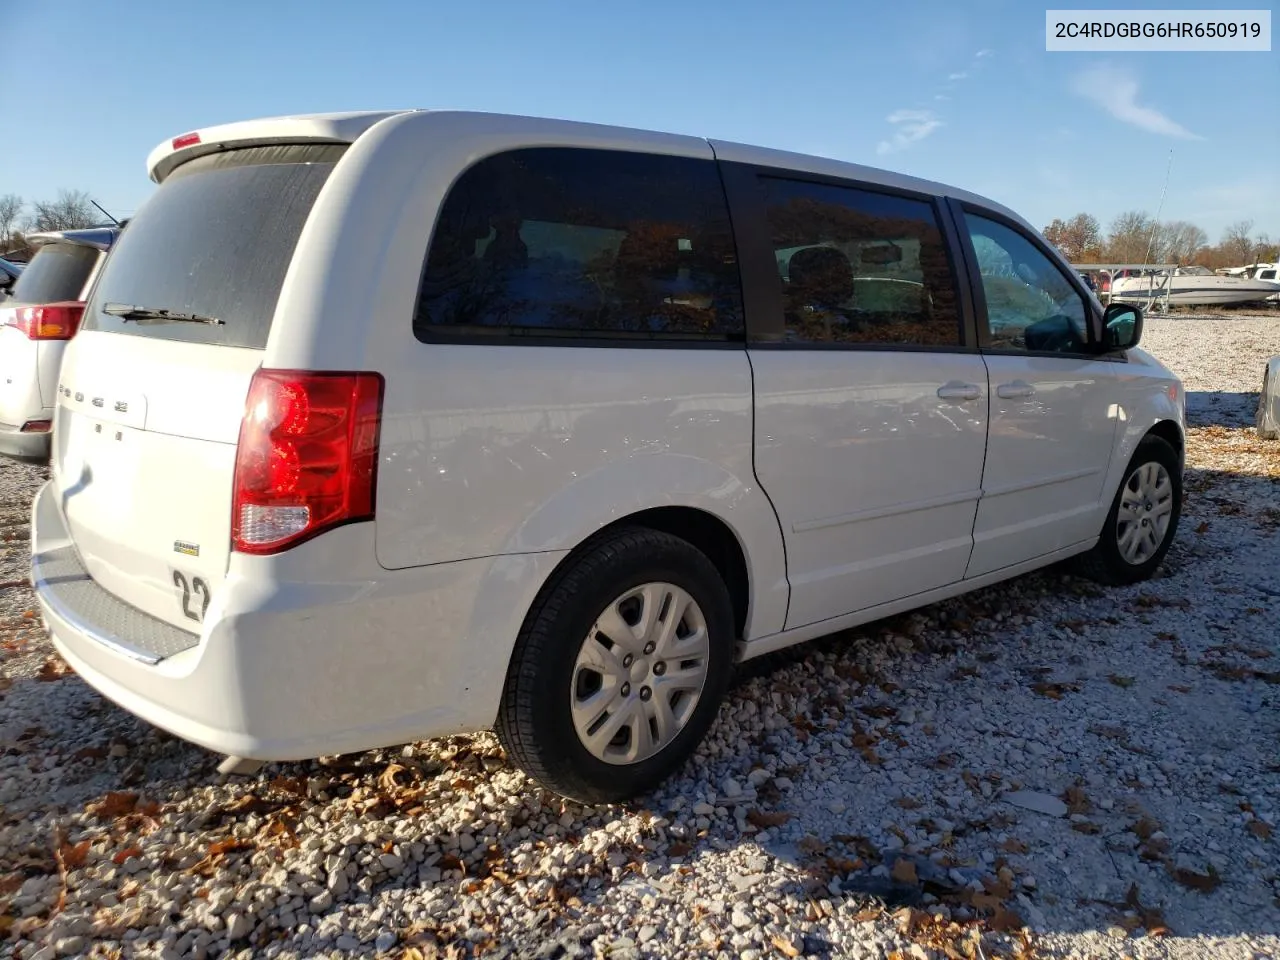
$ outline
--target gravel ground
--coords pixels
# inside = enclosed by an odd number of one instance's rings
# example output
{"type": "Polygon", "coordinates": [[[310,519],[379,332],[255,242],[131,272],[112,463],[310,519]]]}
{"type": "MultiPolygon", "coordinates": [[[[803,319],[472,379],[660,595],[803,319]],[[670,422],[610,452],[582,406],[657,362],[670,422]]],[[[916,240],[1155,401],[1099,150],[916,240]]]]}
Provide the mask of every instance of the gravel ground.
{"type": "Polygon", "coordinates": [[[1159,579],[1137,587],[1104,591],[1057,568],[746,665],[710,737],[686,773],[629,807],[588,810],[541,793],[508,766],[492,736],[460,737],[327,761],[274,765],[252,778],[218,782],[214,758],[136,721],[70,675],[42,635],[26,581],[27,505],[44,471],[0,462],[0,953],[25,958],[64,956],[430,956],[1097,957],[1280,958],[1280,638],[1275,627],[1280,591],[1280,445],[1259,441],[1250,427],[1264,359],[1280,352],[1280,313],[1234,314],[1149,319],[1145,345],[1183,375],[1190,394],[1188,499],[1180,533],[1159,579]]]}

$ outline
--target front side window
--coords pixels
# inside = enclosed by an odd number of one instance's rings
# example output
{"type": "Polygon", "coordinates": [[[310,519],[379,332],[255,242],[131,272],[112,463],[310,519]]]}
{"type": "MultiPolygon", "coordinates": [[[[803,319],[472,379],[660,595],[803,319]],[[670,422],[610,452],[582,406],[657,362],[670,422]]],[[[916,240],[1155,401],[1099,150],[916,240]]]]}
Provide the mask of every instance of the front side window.
{"type": "Polygon", "coordinates": [[[923,200],[839,186],[763,177],[767,217],[783,295],[787,341],[795,342],[956,347],[962,342],[953,274],[932,204],[923,200]]]}
{"type": "Polygon", "coordinates": [[[1085,301],[1060,269],[1035,245],[1019,232],[1001,223],[967,213],[965,217],[978,265],[986,302],[989,350],[1085,353],[1088,345],[1085,301]]]}
{"type": "Polygon", "coordinates": [[[738,268],[725,197],[715,164],[709,160],[576,148],[530,148],[499,154],[479,162],[460,177],[443,204],[427,256],[414,323],[415,334],[424,341],[438,336],[559,337],[717,340],[742,339],[744,327],[738,268]]]}

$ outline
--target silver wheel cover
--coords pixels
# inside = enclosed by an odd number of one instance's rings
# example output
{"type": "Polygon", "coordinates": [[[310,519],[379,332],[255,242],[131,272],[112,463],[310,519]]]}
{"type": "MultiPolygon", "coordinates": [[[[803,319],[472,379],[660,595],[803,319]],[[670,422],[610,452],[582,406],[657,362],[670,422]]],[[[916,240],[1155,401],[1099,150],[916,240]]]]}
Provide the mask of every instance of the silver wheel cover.
{"type": "Polygon", "coordinates": [[[684,590],[670,583],[652,582],[630,589],[607,605],[582,643],[571,676],[570,701],[573,724],[582,745],[597,759],[615,765],[635,764],[655,755],[671,743],[692,717],[706,684],[710,649],[706,620],[696,601],[684,590]]]}
{"type": "Polygon", "coordinates": [[[1167,535],[1174,508],[1174,487],[1169,472],[1162,463],[1149,461],[1134,469],[1124,483],[1117,515],[1115,533],[1118,551],[1125,562],[1135,566],[1145,563],[1159,550],[1167,535]]]}

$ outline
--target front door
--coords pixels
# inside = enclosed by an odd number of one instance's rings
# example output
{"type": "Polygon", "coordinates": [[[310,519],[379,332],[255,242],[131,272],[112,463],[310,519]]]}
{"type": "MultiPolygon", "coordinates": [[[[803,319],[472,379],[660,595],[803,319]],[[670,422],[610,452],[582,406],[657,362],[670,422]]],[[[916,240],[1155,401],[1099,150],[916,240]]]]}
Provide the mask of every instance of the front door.
{"type": "Polygon", "coordinates": [[[982,284],[974,294],[991,391],[990,423],[972,556],[965,577],[973,577],[1054,552],[1098,535],[1113,492],[1102,487],[1115,441],[1119,412],[1114,359],[1103,359],[1089,350],[1087,328],[1093,308],[1081,291],[1028,233],[1011,223],[965,211],[963,217],[982,284]]]}
{"type": "Polygon", "coordinates": [[[982,469],[988,403],[986,369],[975,349],[965,349],[953,273],[932,199],[840,185],[761,175],[755,185],[769,234],[772,261],[760,264],[777,278],[760,300],[771,301],[782,342],[751,346],[756,408],[755,449],[757,477],[775,506],[784,536],[791,593],[787,627],[811,624],[961,580],[968,561],[982,469]]]}

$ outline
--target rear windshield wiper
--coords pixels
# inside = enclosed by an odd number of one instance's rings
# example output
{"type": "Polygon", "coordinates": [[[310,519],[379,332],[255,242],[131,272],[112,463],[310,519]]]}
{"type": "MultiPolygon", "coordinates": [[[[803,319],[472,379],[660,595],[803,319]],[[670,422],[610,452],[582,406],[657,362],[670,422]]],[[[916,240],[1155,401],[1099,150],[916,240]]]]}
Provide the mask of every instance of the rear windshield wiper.
{"type": "Polygon", "coordinates": [[[116,303],[108,303],[103,308],[104,313],[121,318],[125,322],[134,321],[140,323],[157,323],[184,322],[217,325],[222,325],[226,322],[220,319],[197,314],[172,311],[161,308],[152,308],[116,303]]]}

